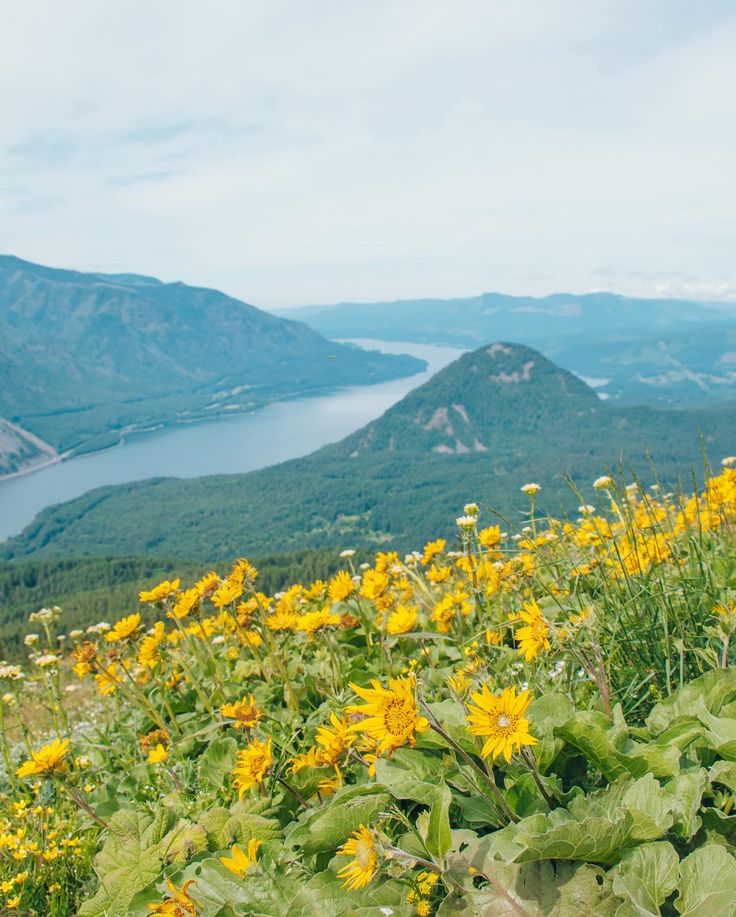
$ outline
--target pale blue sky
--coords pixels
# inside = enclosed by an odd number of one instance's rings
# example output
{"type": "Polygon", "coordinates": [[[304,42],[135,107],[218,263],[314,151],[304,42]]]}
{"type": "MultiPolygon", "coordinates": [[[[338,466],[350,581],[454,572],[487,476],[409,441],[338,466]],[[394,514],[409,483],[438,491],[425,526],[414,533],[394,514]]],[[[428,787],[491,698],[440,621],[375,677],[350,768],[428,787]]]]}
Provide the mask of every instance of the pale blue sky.
{"type": "Polygon", "coordinates": [[[358,299],[467,295],[487,290],[537,293],[609,288],[623,292],[736,299],[736,5],[732,2],[668,0],[386,0],[165,1],[41,0],[5,5],[0,33],[0,251],[57,266],[143,273],[218,287],[263,307],[358,299]]]}

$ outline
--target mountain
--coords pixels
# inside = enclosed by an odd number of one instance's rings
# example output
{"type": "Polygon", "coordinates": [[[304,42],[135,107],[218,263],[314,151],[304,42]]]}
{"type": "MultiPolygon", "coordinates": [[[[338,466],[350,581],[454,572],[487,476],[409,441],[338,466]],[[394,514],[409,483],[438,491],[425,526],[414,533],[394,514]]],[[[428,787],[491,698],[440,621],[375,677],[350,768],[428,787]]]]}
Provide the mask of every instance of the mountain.
{"type": "Polygon", "coordinates": [[[501,343],[468,352],[404,398],[380,418],[340,442],[302,458],[244,475],[213,476],[184,481],[166,478],[94,490],[77,499],[42,511],[23,533],[5,544],[5,557],[143,554],[217,561],[241,555],[326,547],[381,546],[410,550],[441,532],[454,537],[447,524],[470,498],[482,502],[486,523],[493,521],[490,507],[519,524],[528,501],[518,490],[528,480],[544,485],[539,504],[555,513],[574,512],[582,497],[571,492],[563,477],[569,476],[581,487],[583,499],[594,502],[591,480],[621,463],[628,477],[633,468],[645,484],[653,480],[647,449],[665,485],[684,475],[690,485],[692,469],[702,467],[701,444],[714,460],[734,452],[734,409],[684,410],[617,406],[601,401],[587,384],[527,346],[501,343]]]}
{"type": "Polygon", "coordinates": [[[362,337],[399,341],[418,341],[476,347],[480,341],[502,338],[520,340],[539,349],[559,365],[592,379],[600,396],[618,399],[623,404],[697,404],[736,400],[736,304],[718,304],[672,299],[635,299],[609,293],[557,294],[543,298],[517,297],[489,293],[465,299],[396,301],[398,302],[304,307],[280,313],[302,319],[329,338],[362,337]]]}
{"type": "Polygon", "coordinates": [[[681,327],[724,323],[724,311],[697,302],[674,299],[647,299],[626,297],[611,293],[599,292],[582,295],[563,293],[543,297],[513,296],[491,292],[468,298],[403,300],[388,302],[360,303],[341,303],[330,306],[306,306],[278,313],[304,321],[324,335],[335,339],[361,337],[399,341],[416,341],[476,348],[486,341],[501,340],[518,340],[533,346],[548,347],[554,341],[576,335],[589,335],[600,338],[613,334],[642,335],[654,330],[669,331],[681,327]]]}
{"type": "Polygon", "coordinates": [[[426,364],[412,357],[388,355],[330,342],[302,323],[277,317],[217,291],[127,274],[107,275],[55,269],[37,265],[9,256],[0,256],[0,422],[0,474],[35,461],[96,449],[117,442],[124,432],[177,422],[191,422],[254,409],[276,400],[319,393],[344,385],[378,382],[419,372],[426,364]]]}
{"type": "Polygon", "coordinates": [[[549,355],[558,362],[584,376],[590,377],[599,396],[616,399],[621,403],[639,403],[688,404],[736,401],[736,323],[732,323],[638,337],[634,336],[610,336],[604,340],[575,338],[550,346],[549,355]]]}

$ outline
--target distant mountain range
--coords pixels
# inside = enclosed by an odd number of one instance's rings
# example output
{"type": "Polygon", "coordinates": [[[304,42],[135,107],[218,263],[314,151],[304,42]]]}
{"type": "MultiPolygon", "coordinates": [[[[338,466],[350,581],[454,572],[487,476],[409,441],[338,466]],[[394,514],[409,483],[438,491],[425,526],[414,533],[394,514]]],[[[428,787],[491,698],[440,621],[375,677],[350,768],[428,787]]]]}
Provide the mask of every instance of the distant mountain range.
{"type": "Polygon", "coordinates": [[[277,317],[219,292],[130,274],[110,275],[51,269],[10,256],[0,256],[0,474],[113,444],[126,432],[179,422],[192,422],[254,409],[274,401],[328,391],[347,384],[366,384],[418,373],[426,364],[412,357],[388,355],[331,342],[302,323],[277,317]]]}
{"type": "Polygon", "coordinates": [[[616,399],[620,404],[690,404],[736,400],[736,304],[719,304],[673,299],[637,299],[607,293],[559,294],[538,298],[487,293],[475,297],[443,300],[429,299],[371,303],[342,303],[332,306],[310,306],[279,313],[303,320],[329,338],[369,337],[384,340],[429,342],[474,348],[487,340],[518,340],[535,347],[562,366],[593,380],[600,397],[616,399]]]}
{"type": "Polygon", "coordinates": [[[600,400],[591,387],[529,347],[501,342],[463,355],[361,430],[306,457],[244,475],[204,477],[188,481],[160,479],[94,490],[75,500],[43,511],[21,535],[4,544],[5,557],[144,554],[217,562],[240,554],[285,551],[309,547],[389,546],[401,549],[418,547],[426,538],[454,534],[449,523],[469,499],[482,503],[486,523],[493,521],[489,506],[521,524],[520,511],[529,504],[518,488],[532,479],[543,485],[540,504],[553,512],[575,512],[580,499],[562,479],[568,474],[582,489],[584,499],[594,501],[591,480],[621,463],[628,477],[634,469],[645,484],[654,481],[647,449],[664,483],[671,484],[682,474],[690,487],[692,470],[702,468],[702,446],[716,460],[735,451],[736,410],[729,408],[674,409],[620,406],[600,400]]]}

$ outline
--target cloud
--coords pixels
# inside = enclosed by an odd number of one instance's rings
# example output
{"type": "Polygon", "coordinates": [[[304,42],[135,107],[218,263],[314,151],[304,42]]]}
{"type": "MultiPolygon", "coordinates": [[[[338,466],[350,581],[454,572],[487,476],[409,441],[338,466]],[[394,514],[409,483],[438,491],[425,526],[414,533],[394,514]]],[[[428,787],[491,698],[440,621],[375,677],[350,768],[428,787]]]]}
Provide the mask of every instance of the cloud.
{"type": "Polygon", "coordinates": [[[210,3],[131,0],[103,7],[88,0],[62,5],[44,1],[5,10],[0,48],[0,249],[49,264],[129,270],[212,285],[264,306],[420,295],[465,295],[489,289],[539,293],[596,288],[601,266],[611,266],[610,284],[624,283],[625,271],[644,272],[654,293],[661,275],[681,270],[730,298],[735,222],[732,205],[736,112],[729,87],[736,79],[736,14],[731,3],[621,0],[519,0],[514,4],[483,0],[410,0],[210,3]]]}

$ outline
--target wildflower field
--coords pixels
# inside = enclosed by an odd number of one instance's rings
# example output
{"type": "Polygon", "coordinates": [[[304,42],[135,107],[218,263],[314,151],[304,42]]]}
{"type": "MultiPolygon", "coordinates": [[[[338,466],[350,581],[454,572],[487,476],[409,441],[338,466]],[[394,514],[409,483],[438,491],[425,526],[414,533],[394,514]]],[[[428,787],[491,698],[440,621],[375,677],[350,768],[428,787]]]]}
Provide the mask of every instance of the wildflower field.
{"type": "Polygon", "coordinates": [[[736,915],[736,652],[736,459],[727,459],[701,490],[683,496],[599,477],[575,520],[539,518],[534,508],[539,485],[524,484],[530,507],[518,532],[469,503],[461,512],[455,544],[439,539],[407,557],[384,551],[368,566],[344,550],[343,569],[331,578],[264,595],[254,565],[241,558],[225,573],[207,572],[194,584],[154,583],[116,623],[97,623],[61,636],[65,614],[56,607],[32,613],[28,665],[0,665],[2,756],[0,834],[0,907],[3,913],[113,917],[128,915],[318,917],[464,914],[481,917],[596,915],[736,915]]]}

